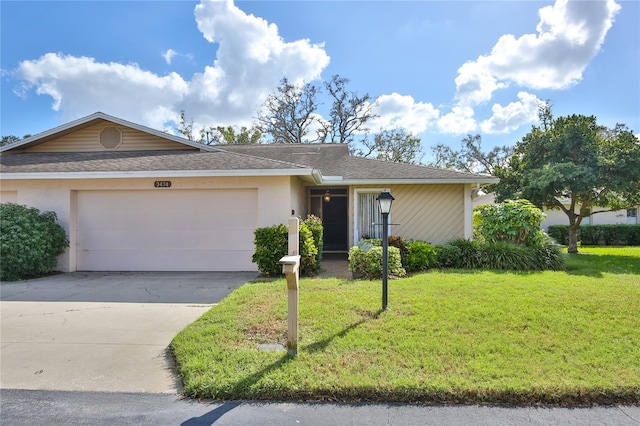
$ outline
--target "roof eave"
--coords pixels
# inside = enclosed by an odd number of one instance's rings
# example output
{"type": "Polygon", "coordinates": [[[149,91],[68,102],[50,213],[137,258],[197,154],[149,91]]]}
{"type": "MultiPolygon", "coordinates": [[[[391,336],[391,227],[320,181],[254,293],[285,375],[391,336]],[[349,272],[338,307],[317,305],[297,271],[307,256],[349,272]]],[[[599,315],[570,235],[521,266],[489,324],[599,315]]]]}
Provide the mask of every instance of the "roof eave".
{"type": "Polygon", "coordinates": [[[500,179],[498,178],[487,178],[475,179],[466,178],[462,179],[344,179],[339,181],[337,180],[324,180],[319,184],[324,186],[337,185],[337,186],[362,185],[376,184],[377,185],[384,184],[388,185],[395,184],[473,184],[494,184],[499,183],[500,179]]]}
{"type": "Polygon", "coordinates": [[[48,172],[2,173],[2,180],[30,180],[53,179],[107,179],[130,178],[177,178],[200,177],[254,177],[277,176],[312,176],[316,180],[317,171],[313,169],[251,169],[247,170],[176,170],[142,171],[110,171],[88,172],[48,172]]]}

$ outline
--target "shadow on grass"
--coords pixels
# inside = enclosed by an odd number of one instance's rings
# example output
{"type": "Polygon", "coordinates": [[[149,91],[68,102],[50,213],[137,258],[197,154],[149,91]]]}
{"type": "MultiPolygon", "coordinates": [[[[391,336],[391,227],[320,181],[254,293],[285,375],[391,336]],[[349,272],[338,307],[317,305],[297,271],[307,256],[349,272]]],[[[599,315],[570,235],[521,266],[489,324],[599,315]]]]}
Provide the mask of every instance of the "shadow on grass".
{"type": "Polygon", "coordinates": [[[362,319],[350,325],[339,332],[332,335],[320,341],[309,344],[304,346],[303,350],[307,352],[312,353],[324,351],[327,347],[333,340],[337,338],[341,338],[347,335],[347,334],[361,325],[373,319],[377,319],[384,310],[380,309],[369,316],[362,319]]]}
{"type": "Polygon", "coordinates": [[[640,258],[632,256],[616,255],[597,255],[585,253],[569,254],[567,260],[567,274],[572,275],[587,276],[597,278],[602,278],[604,273],[613,274],[627,274],[640,275],[640,258]]]}

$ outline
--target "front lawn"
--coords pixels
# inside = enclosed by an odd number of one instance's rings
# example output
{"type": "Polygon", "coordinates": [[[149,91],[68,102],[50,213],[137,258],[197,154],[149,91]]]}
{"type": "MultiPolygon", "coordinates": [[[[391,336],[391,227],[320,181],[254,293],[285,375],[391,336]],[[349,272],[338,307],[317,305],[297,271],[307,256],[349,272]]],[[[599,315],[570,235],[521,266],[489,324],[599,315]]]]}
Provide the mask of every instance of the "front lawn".
{"type": "Polygon", "coordinates": [[[259,343],[286,343],[287,288],[284,280],[246,284],[176,336],[172,345],[187,396],[232,399],[362,401],[387,401],[437,403],[582,404],[640,403],[640,248],[586,248],[582,247],[583,254],[569,256],[567,272],[514,273],[491,271],[433,271],[389,282],[389,309],[381,313],[381,281],[351,281],[332,279],[302,279],[300,287],[300,340],[298,357],[291,358],[284,353],[258,351],[259,343]]]}

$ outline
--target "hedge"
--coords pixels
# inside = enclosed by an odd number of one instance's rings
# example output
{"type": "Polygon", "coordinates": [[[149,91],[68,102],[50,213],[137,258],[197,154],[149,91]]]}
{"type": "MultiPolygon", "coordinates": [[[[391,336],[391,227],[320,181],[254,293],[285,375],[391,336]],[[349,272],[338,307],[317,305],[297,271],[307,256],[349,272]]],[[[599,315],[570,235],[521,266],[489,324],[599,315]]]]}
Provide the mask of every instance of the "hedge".
{"type": "MultiPolygon", "coordinates": [[[[578,240],[584,245],[628,245],[635,246],[640,245],[640,225],[622,224],[611,224],[609,225],[588,225],[580,226],[578,230],[578,240]]],[[[548,228],[548,235],[560,244],[567,245],[568,241],[569,225],[553,225],[548,228]]]]}

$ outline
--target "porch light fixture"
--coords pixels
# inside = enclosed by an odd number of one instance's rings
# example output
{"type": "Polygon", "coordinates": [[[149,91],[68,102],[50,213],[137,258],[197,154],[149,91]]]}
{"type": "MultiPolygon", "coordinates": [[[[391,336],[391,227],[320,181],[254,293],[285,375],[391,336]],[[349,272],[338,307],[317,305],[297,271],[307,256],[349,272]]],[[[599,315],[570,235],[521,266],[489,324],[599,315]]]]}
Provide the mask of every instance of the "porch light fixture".
{"type": "Polygon", "coordinates": [[[377,198],[382,216],[383,220],[383,229],[382,244],[383,248],[382,271],[382,310],[387,310],[388,294],[388,217],[390,213],[393,200],[396,199],[387,191],[383,191],[377,198]]]}
{"type": "Polygon", "coordinates": [[[331,197],[329,190],[327,190],[324,195],[323,197],[324,201],[328,203],[329,201],[330,203],[331,197]]]}

